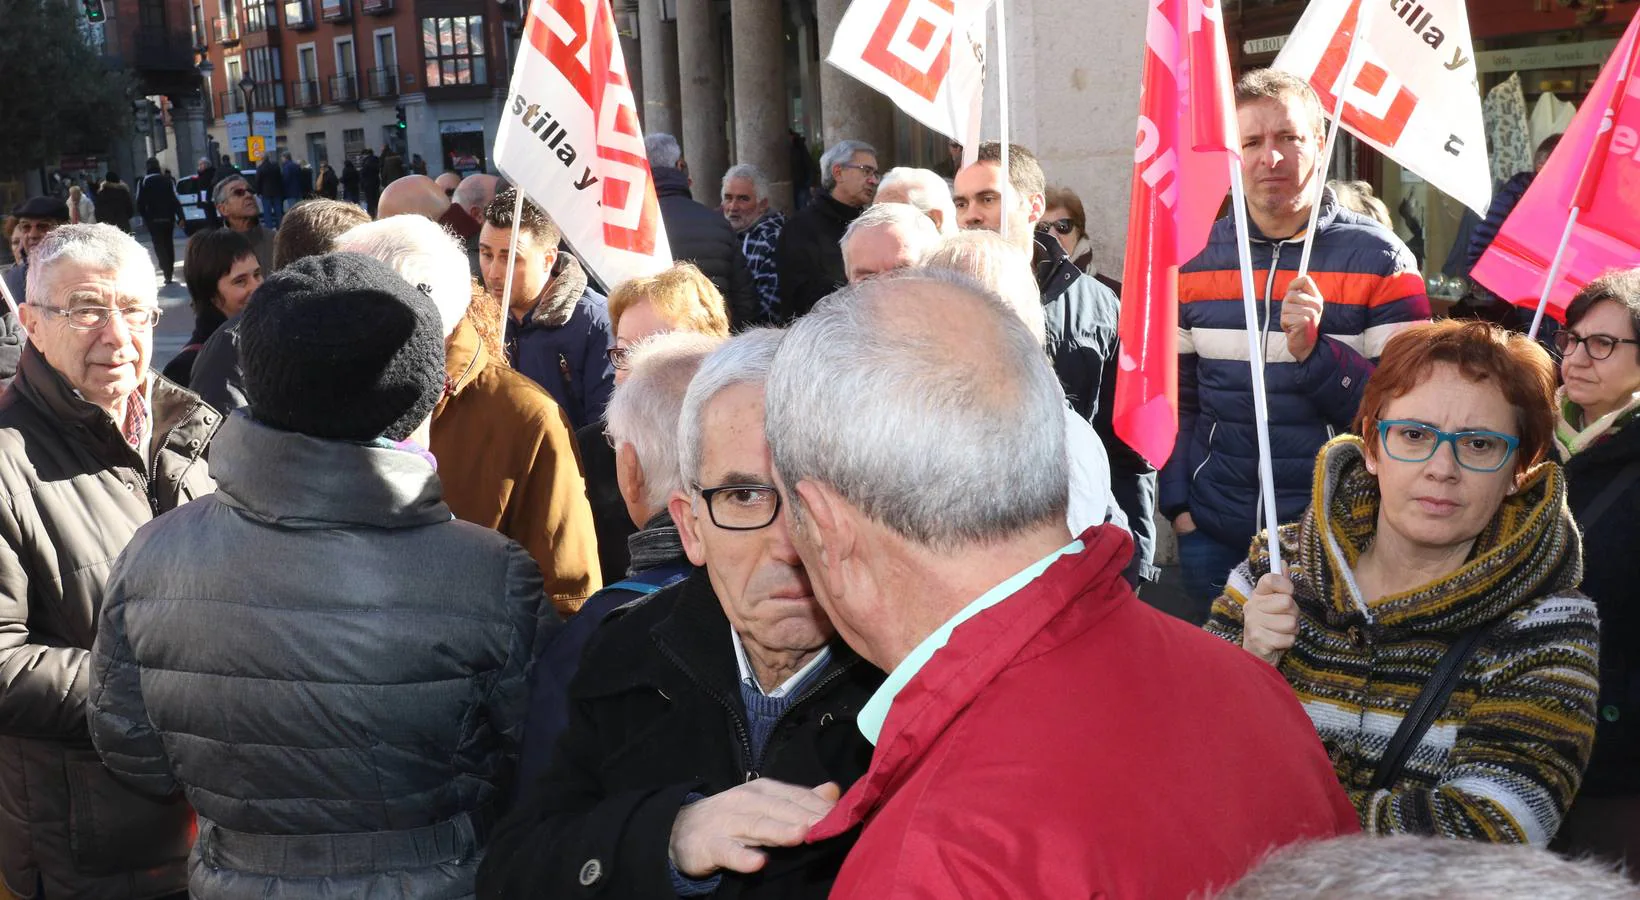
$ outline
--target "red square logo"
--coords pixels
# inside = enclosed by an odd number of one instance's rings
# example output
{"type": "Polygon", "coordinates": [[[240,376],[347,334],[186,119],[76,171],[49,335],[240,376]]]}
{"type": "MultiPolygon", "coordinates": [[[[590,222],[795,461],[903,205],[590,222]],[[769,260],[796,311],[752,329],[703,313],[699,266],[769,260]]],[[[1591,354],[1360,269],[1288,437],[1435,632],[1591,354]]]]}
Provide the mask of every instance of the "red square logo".
{"type": "Polygon", "coordinates": [[[935,101],[950,67],[950,36],[955,28],[953,0],[891,0],[862,55],[863,60],[931,103],[935,101]],[[926,62],[906,58],[902,50],[913,50],[928,58],[926,62]],[[906,27],[906,38],[896,46],[895,36],[906,27]],[[928,53],[937,39],[940,45],[933,53],[928,53]],[[914,1],[919,7],[915,13],[911,8],[914,1]]]}

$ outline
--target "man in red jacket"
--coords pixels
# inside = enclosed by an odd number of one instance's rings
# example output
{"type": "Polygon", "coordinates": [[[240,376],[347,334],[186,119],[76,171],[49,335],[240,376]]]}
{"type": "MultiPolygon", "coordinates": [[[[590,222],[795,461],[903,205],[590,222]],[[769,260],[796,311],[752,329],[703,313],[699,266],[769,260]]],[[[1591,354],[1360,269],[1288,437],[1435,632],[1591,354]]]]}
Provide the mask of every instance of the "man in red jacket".
{"type": "Polygon", "coordinates": [[[1139,602],[1121,575],[1132,552],[1128,535],[1109,526],[1068,534],[1062,390],[1035,337],[997,299],[954,273],[912,272],[853,285],[822,302],[783,339],[768,385],[766,430],[789,527],[818,599],[846,642],[890,676],[858,714],[859,729],[876,745],[871,767],[808,836],[814,842],[865,825],[835,884],[833,897],[1179,897],[1202,895],[1233,882],[1274,846],[1357,831],[1357,819],[1308,718],[1276,670],[1215,646],[1210,637],[1139,602]]]}

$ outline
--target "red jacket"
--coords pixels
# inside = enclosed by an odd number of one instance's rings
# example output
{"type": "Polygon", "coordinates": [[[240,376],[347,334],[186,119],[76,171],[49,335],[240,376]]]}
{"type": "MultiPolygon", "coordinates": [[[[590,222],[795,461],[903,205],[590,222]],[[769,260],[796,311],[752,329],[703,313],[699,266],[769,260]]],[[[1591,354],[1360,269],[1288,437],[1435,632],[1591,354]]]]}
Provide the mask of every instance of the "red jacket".
{"type": "Polygon", "coordinates": [[[1140,602],[1121,577],[1132,547],[1126,534],[1106,525],[1084,533],[1085,551],[1062,558],[1021,591],[963,624],[896,697],[869,769],[807,838],[820,841],[866,823],[840,874],[831,897],[857,898],[1184,898],[1236,881],[1273,846],[1359,831],[1358,820],[1309,719],[1276,669],[1140,602]]]}

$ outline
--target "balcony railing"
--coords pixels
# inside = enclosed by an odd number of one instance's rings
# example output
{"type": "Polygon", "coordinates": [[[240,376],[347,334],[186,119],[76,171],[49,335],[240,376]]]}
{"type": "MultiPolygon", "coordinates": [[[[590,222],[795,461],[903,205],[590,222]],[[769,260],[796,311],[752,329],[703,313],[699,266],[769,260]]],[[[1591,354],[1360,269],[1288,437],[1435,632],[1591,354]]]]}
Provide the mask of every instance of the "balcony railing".
{"type": "Polygon", "coordinates": [[[320,82],[316,80],[298,80],[290,83],[290,96],[292,100],[292,106],[296,108],[312,108],[320,106],[322,102],[320,94],[320,82]]]}
{"type": "Polygon", "coordinates": [[[320,0],[320,15],[322,20],[328,22],[348,21],[352,14],[351,9],[352,5],[351,0],[320,0]]]}
{"type": "Polygon", "coordinates": [[[244,11],[245,17],[245,31],[250,32],[274,32],[278,29],[280,10],[277,4],[270,2],[254,2],[247,5],[244,11]]]}
{"type": "Polygon", "coordinates": [[[337,104],[357,101],[359,97],[358,91],[359,87],[356,76],[351,74],[333,76],[329,79],[330,93],[330,101],[337,104]]]}
{"type": "Polygon", "coordinates": [[[212,19],[213,31],[216,41],[221,44],[231,44],[238,43],[240,39],[240,24],[238,18],[234,16],[219,16],[212,19]]]}
{"type": "Polygon", "coordinates": [[[216,107],[220,115],[226,115],[246,112],[247,109],[243,95],[237,90],[217,92],[217,102],[216,107]]]}
{"type": "Polygon", "coordinates": [[[295,30],[305,30],[314,28],[316,24],[309,0],[286,0],[283,5],[285,27],[295,30]]]}
{"type": "Polygon", "coordinates": [[[251,93],[252,103],[247,105],[244,94],[237,86],[232,90],[218,93],[220,111],[225,114],[245,112],[252,110],[261,111],[270,111],[286,107],[286,92],[285,85],[281,83],[257,83],[251,93]]]}
{"type": "Polygon", "coordinates": [[[370,99],[379,99],[395,97],[399,94],[399,70],[395,67],[371,69],[367,74],[367,87],[370,99]]]}
{"type": "Polygon", "coordinates": [[[384,15],[391,14],[395,8],[395,0],[361,0],[361,6],[362,12],[368,15],[384,15]]]}

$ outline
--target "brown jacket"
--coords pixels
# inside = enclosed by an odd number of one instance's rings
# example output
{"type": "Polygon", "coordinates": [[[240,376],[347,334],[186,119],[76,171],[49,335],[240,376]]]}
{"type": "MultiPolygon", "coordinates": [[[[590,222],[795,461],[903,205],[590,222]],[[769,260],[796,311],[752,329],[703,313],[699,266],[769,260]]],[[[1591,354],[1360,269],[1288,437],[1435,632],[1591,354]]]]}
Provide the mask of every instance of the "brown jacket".
{"type": "MultiPolygon", "coordinates": [[[[215,489],[202,454],[221,417],[193,394],[153,373],[153,443],[146,461],[129,447],[106,412],[81,399],[30,343],[25,347],[16,379],[0,400],[0,635],[0,875],[18,896],[34,896],[37,879],[44,882],[45,896],[137,900],[184,890],[192,814],[180,798],[153,800],[124,786],[103,766],[90,741],[86,717],[95,626],[109,572],[137,529],[159,514],[215,489]]],[[[210,564],[213,560],[176,560],[178,566],[210,564]]]]}
{"type": "Polygon", "coordinates": [[[438,463],[446,503],[458,518],[496,530],[522,544],[541,567],[547,593],[561,614],[570,616],[602,585],[594,528],[575,442],[563,412],[544,389],[505,366],[493,364],[472,325],[464,320],[447,343],[447,394],[434,409],[430,448],[438,463]]]}

